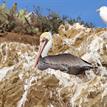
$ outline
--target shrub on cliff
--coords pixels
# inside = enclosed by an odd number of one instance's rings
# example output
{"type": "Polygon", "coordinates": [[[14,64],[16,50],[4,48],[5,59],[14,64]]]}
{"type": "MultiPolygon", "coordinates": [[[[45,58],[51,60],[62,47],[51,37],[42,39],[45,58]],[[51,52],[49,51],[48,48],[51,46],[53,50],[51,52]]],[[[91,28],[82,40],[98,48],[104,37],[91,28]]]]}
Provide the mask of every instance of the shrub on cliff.
{"type": "Polygon", "coordinates": [[[29,13],[27,10],[22,10],[22,9],[18,11],[17,7],[17,3],[13,4],[13,5],[9,10],[6,6],[4,2],[1,6],[0,4],[0,32],[15,32],[31,34],[31,35],[36,34],[38,35],[42,33],[43,32],[47,31],[51,31],[57,33],[58,31],[58,29],[60,25],[65,23],[66,21],[70,23],[68,24],[72,24],[71,25],[78,22],[81,24],[84,24],[84,26],[89,27],[94,27],[92,23],[88,23],[83,21],[80,17],[74,18],[76,19],[69,18],[65,16],[62,16],[62,17],[58,14],[54,12],[50,11],[49,11],[47,16],[44,16],[40,10],[40,7],[34,8],[34,11],[29,13]]]}

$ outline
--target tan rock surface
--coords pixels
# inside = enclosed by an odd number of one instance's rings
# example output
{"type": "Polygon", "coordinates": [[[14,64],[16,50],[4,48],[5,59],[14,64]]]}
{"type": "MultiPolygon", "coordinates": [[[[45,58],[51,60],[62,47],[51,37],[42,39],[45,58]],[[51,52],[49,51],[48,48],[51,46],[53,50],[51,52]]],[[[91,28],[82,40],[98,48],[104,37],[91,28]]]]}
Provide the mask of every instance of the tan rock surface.
{"type": "Polygon", "coordinates": [[[86,70],[85,76],[80,76],[70,75],[66,73],[56,70],[48,69],[44,71],[41,71],[37,69],[32,67],[34,63],[35,58],[38,47],[36,46],[32,46],[28,44],[23,44],[15,42],[4,42],[0,44],[0,107],[107,107],[107,52],[107,34],[105,30],[105,29],[93,29],[81,27],[81,26],[77,27],[71,26],[71,28],[65,28],[65,32],[61,32],[61,28],[59,34],[54,34],[54,40],[53,47],[50,51],[49,54],[55,54],[67,52],[71,53],[80,57],[92,63],[97,65],[98,64],[100,65],[96,71],[91,70],[87,71],[86,70]]]}

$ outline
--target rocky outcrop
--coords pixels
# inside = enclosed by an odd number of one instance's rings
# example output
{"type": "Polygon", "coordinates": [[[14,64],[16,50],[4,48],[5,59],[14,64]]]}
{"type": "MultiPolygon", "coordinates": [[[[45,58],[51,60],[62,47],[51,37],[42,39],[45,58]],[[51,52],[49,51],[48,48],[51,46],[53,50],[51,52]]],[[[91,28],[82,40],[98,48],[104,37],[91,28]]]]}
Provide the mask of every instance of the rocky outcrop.
{"type": "Polygon", "coordinates": [[[86,28],[83,26],[77,24],[77,25],[72,26],[64,25],[59,28],[59,34],[54,34],[54,38],[53,47],[49,53],[50,54],[56,54],[65,52],[65,53],[69,52],[70,53],[78,56],[88,61],[97,66],[98,66],[98,69],[94,70],[90,70],[86,71],[84,76],[82,75],[77,76],[68,74],[60,71],[58,70],[48,69],[44,71],[41,71],[36,68],[33,68],[35,57],[38,47],[36,46],[32,46],[27,44],[23,44],[15,42],[5,42],[0,44],[0,107],[107,107],[107,59],[107,34],[105,29],[95,28],[97,29],[86,28]]]}

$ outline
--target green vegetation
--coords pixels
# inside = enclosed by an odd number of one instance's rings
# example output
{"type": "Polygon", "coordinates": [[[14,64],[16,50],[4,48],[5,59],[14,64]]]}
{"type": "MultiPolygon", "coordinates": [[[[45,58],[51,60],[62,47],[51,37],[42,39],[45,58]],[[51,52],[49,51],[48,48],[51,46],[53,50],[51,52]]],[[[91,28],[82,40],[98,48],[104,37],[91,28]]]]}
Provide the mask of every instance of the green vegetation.
{"type": "Polygon", "coordinates": [[[33,12],[30,13],[26,10],[22,10],[22,9],[18,11],[17,7],[17,3],[14,4],[11,8],[12,9],[8,9],[5,4],[4,2],[1,6],[0,4],[0,30],[1,34],[3,32],[13,32],[24,33],[34,35],[32,34],[37,34],[37,35],[45,31],[48,31],[57,32],[60,25],[65,23],[65,21],[69,22],[71,25],[77,22],[81,23],[79,24],[84,24],[85,27],[94,27],[92,23],[88,23],[83,21],[80,17],[78,17],[75,19],[69,18],[65,16],[58,16],[60,15],[54,12],[50,11],[49,11],[47,16],[44,16],[41,12],[39,7],[34,8],[33,12]]]}

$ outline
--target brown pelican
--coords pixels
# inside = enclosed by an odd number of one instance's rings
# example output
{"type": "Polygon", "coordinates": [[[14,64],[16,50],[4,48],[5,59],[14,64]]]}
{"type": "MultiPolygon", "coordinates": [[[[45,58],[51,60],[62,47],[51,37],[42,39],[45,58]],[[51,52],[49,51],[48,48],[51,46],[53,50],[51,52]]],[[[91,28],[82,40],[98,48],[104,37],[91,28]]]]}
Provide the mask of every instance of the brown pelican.
{"type": "Polygon", "coordinates": [[[75,75],[83,73],[85,70],[89,70],[89,69],[93,68],[91,64],[87,62],[76,56],[69,54],[67,54],[63,53],[65,54],[53,55],[47,56],[49,50],[52,46],[52,34],[50,32],[47,32],[43,33],[40,37],[40,44],[37,56],[36,57],[35,68],[38,64],[38,69],[43,70],[48,69],[46,68],[51,68],[56,70],[60,70],[66,72],[70,74],[74,74],[75,75]]]}

